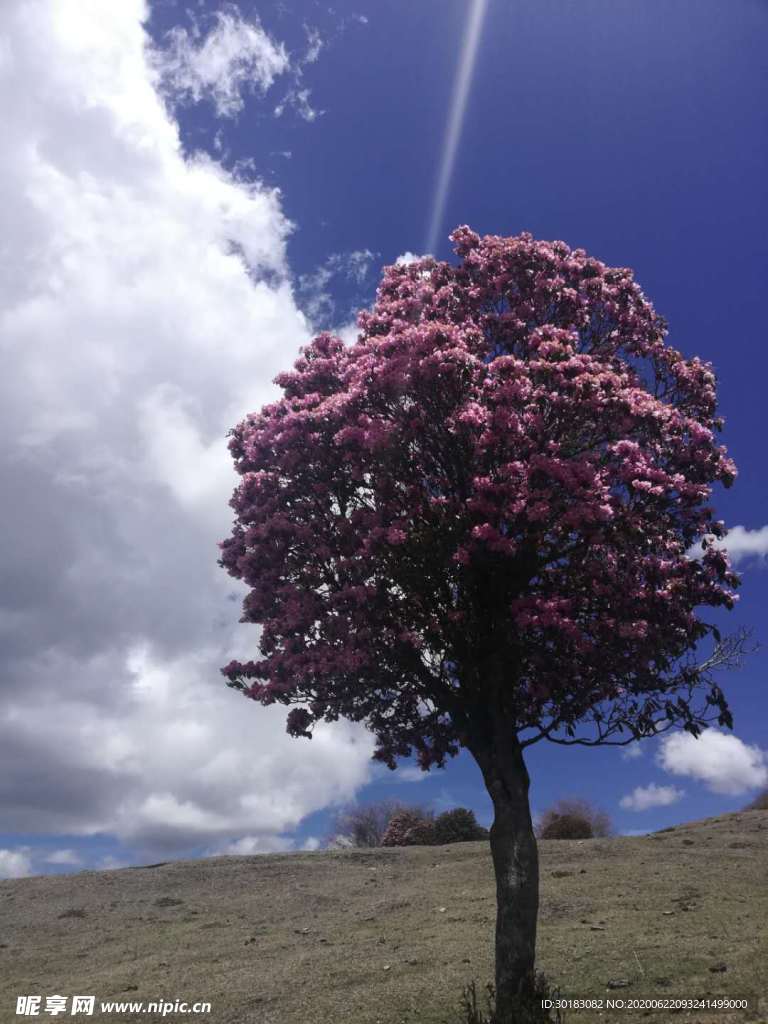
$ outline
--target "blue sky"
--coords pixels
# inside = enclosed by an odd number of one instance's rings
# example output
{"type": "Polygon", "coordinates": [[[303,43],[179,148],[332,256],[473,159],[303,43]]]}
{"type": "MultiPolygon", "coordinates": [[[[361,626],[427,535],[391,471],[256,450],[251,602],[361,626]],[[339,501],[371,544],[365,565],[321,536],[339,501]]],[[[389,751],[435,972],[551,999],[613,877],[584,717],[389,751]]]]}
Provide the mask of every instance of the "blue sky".
{"type": "MultiPolygon", "coordinates": [[[[487,825],[491,809],[475,765],[466,754],[427,776],[371,766],[369,738],[340,723],[309,743],[283,736],[283,711],[244,704],[217,676],[220,664],[253,651],[254,637],[237,620],[232,584],[217,566],[215,542],[227,533],[234,474],[223,441],[227,427],[275,394],[270,382],[318,328],[333,327],[349,339],[354,312],[371,303],[382,265],[427,250],[440,174],[449,181],[433,254],[450,259],[449,230],[465,222],[481,233],[534,235],[584,248],[608,264],[633,267],[643,289],[670,324],[670,344],[715,364],[727,446],[741,471],[733,490],[715,495],[743,579],[736,611],[714,617],[728,632],[744,625],[765,643],[768,525],[761,417],[768,358],[763,341],[768,132],[764,111],[768,9],[756,0],[580,1],[420,0],[198,4],[128,0],[106,16],[96,0],[42,3],[33,17],[11,0],[0,15],[0,64],[9,144],[0,164],[6,195],[0,333],[13,369],[3,386],[3,489],[16,499],[6,506],[2,617],[4,670],[0,727],[0,876],[50,872],[216,853],[311,847],[324,837],[335,805],[393,797],[434,807],[470,806],[487,825]],[[445,164],[451,110],[458,139],[453,166],[445,164]],[[456,103],[462,58],[468,90],[456,103]],[[464,45],[474,16],[478,46],[464,45]]],[[[535,811],[564,796],[587,797],[608,811],[619,831],[643,831],[740,808],[766,783],[767,650],[721,680],[734,710],[736,741],[713,734],[697,747],[647,740],[632,759],[616,749],[565,749],[541,743],[528,753],[535,811]]]]}

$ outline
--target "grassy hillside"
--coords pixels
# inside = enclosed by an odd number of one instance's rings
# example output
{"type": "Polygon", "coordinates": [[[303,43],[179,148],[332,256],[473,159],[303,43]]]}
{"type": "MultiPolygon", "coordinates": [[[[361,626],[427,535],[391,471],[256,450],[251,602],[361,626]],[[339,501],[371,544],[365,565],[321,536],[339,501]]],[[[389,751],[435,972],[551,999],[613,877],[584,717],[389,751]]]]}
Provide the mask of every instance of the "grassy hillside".
{"type": "MultiPolygon", "coordinates": [[[[235,1024],[458,1024],[461,987],[474,977],[481,986],[492,977],[494,886],[488,843],[468,843],[442,847],[344,851],[216,858],[157,866],[0,882],[0,1022],[18,1021],[15,998],[20,994],[94,994],[98,1000],[202,999],[212,1002],[211,1015],[164,1018],[235,1024]]],[[[692,995],[762,996],[761,1010],[746,1019],[768,1021],[768,811],[751,811],[688,824],[647,837],[541,842],[540,965],[566,995],[582,997],[692,995]],[[607,992],[609,980],[630,981],[629,987],[607,992]]],[[[599,1016],[585,1012],[568,1014],[569,1022],[689,1020],[737,1024],[743,1014],[608,1012],[599,1016]]],[[[73,1017],[66,1015],[36,1019],[150,1021],[160,1016],[130,1013],[73,1017]]]]}

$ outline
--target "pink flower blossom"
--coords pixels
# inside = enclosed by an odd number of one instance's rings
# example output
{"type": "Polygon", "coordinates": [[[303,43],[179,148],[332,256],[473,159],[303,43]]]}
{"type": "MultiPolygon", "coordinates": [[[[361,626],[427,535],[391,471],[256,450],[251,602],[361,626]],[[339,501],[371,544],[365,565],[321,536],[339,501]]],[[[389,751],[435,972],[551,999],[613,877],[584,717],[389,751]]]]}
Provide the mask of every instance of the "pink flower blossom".
{"type": "Polygon", "coordinates": [[[441,764],[460,749],[461,737],[442,698],[441,659],[454,665],[457,700],[498,692],[491,665],[515,666],[503,676],[515,717],[509,729],[539,729],[554,721],[587,727],[592,711],[605,700],[643,726],[643,694],[632,705],[616,680],[633,678],[659,697],[671,686],[656,660],[694,646],[707,630],[693,612],[703,606],[732,608],[738,581],[725,554],[710,546],[699,560],[685,556],[693,538],[726,533],[709,502],[713,484],[732,485],[737,467],[718,443],[714,370],[668,346],[663,323],[626,268],[611,268],[560,241],[480,236],[465,226],[452,234],[459,265],[431,259],[386,268],[372,309],[360,313],[358,338],[351,346],[325,332],[303,348],[291,369],[275,378],[283,396],[246,417],[231,432],[229,447],[240,481],[230,503],[235,517],[231,535],[220,544],[220,565],[248,586],[242,621],[260,625],[259,660],[229,663],[222,671],[229,685],[264,703],[305,704],[290,711],[289,732],[306,737],[317,721],[345,716],[368,723],[377,736],[376,757],[391,765],[414,749],[424,764],[441,764]],[[435,713],[427,716],[416,697],[432,684],[435,713]]]}
{"type": "Polygon", "coordinates": [[[390,527],[386,533],[386,538],[389,544],[394,545],[399,545],[404,543],[407,538],[407,534],[401,529],[397,527],[390,527]]]}

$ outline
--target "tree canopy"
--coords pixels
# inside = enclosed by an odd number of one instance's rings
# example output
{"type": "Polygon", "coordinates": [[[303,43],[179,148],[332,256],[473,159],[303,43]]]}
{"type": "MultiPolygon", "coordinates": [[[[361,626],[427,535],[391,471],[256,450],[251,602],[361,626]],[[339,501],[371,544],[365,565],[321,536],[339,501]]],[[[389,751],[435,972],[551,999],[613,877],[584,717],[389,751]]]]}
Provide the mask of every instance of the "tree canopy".
{"type": "Polygon", "coordinates": [[[626,268],[611,268],[562,242],[485,236],[462,226],[452,234],[459,266],[431,259],[386,267],[372,310],[360,313],[355,344],[324,333],[303,349],[292,370],[276,377],[282,396],[232,429],[229,448],[242,479],[230,503],[237,516],[230,537],[222,542],[220,564],[250,587],[241,621],[261,624],[260,660],[234,661],[221,670],[231,685],[263,704],[301,705],[288,713],[288,732],[310,737],[315,722],[343,717],[367,723],[377,738],[376,757],[390,766],[415,751],[424,770],[458,752],[480,720],[497,715],[528,745],[544,738],[558,742],[624,742],[680,724],[695,734],[710,720],[731,724],[725,697],[707,670],[734,655],[715,628],[696,617],[696,606],[733,606],[739,579],[712,540],[726,533],[708,502],[714,481],[731,486],[737,469],[715,437],[724,424],[716,415],[715,375],[710,364],[684,357],[665,341],[666,326],[626,268]],[[719,643],[714,657],[701,665],[683,658],[708,633],[719,643]],[[703,536],[705,551],[697,560],[686,553],[703,536]]]}

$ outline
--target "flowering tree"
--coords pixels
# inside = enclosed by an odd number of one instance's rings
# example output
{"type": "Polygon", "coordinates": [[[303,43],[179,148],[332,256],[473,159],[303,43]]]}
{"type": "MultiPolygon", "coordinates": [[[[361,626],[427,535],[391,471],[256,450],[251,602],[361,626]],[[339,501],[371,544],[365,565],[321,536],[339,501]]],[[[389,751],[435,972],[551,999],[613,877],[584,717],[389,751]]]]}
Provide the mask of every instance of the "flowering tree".
{"type": "Polygon", "coordinates": [[[415,753],[424,771],[466,748],[478,763],[496,812],[490,839],[497,884],[496,967],[497,1012],[504,1021],[532,978],[538,901],[537,851],[531,823],[524,749],[543,740],[564,744],[627,743],[680,725],[696,736],[710,720],[730,727],[729,707],[710,670],[739,663],[744,635],[725,639],[693,613],[696,606],[733,606],[738,578],[711,539],[726,534],[707,502],[713,481],[731,486],[737,470],[717,441],[715,377],[710,365],[683,356],[664,342],[666,327],[627,270],[610,268],[563,243],[477,235],[464,226],[452,234],[459,266],[429,258],[386,268],[373,310],[359,315],[359,340],[350,346],[325,332],[304,349],[292,370],[275,378],[283,396],[233,428],[229,447],[242,480],[230,504],[237,515],[231,536],[221,543],[220,565],[250,586],[240,621],[260,624],[259,659],[222,668],[229,684],[262,704],[295,705],[286,717],[289,734],[311,738],[314,723],[345,718],[366,723],[378,740],[374,757],[395,769],[396,759],[415,753]],[[712,657],[698,664],[688,654],[710,633],[716,642],[712,657]],[[697,560],[685,554],[702,537],[705,553],[697,560]]]}

